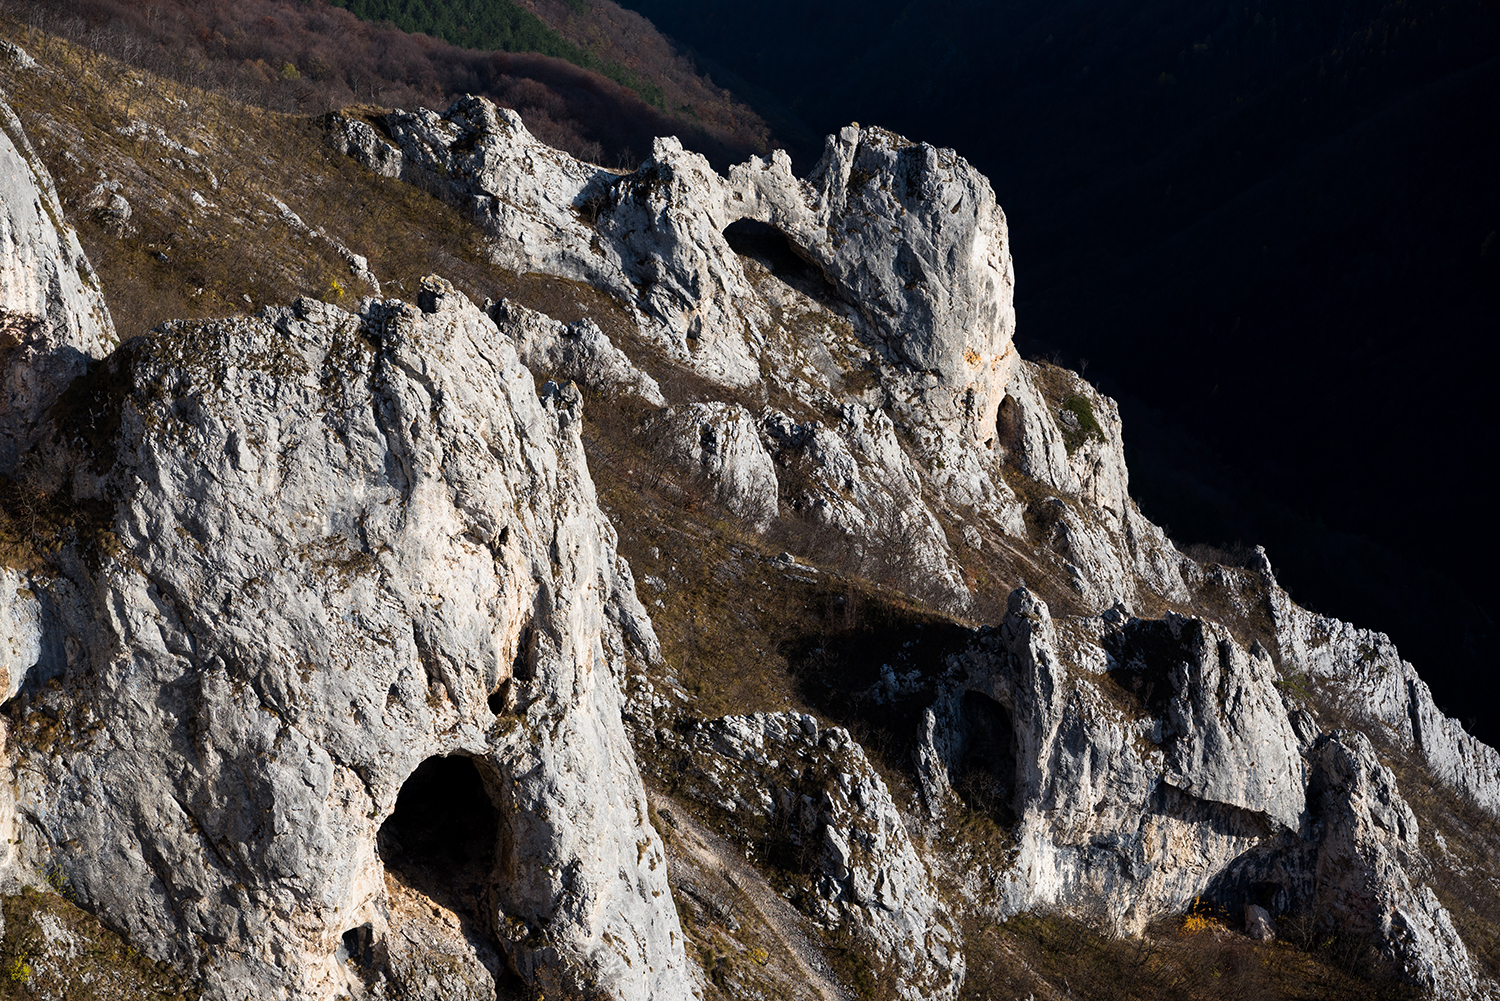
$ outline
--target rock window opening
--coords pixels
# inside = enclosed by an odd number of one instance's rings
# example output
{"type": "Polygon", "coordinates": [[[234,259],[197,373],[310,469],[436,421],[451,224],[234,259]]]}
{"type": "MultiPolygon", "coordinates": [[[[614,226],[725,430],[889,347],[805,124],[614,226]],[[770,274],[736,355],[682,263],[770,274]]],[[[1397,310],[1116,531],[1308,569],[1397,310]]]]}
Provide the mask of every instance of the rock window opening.
{"type": "Polygon", "coordinates": [[[368,922],[343,933],[341,940],[341,947],[337,958],[341,962],[352,962],[362,970],[373,970],[380,966],[384,965],[383,944],[376,939],[372,925],[368,922]]]}
{"type": "Polygon", "coordinates": [[[513,682],[509,679],[502,681],[498,688],[487,696],[487,704],[492,713],[498,716],[506,710],[513,682]]]}
{"type": "Polygon", "coordinates": [[[741,219],[731,224],[723,230],[723,235],[736,254],[756,260],[779,279],[799,291],[816,299],[826,302],[838,299],[836,291],[823,275],[819,268],[802,256],[782,231],[768,224],[749,219],[741,219]]]}
{"type": "Polygon", "coordinates": [[[1023,417],[1020,406],[1013,397],[1007,395],[1002,400],[997,410],[996,423],[996,436],[986,443],[988,448],[994,441],[1007,452],[1018,452],[1022,443],[1023,417]]]}
{"type": "Polygon", "coordinates": [[[519,633],[517,643],[517,650],[512,662],[512,677],[523,680],[531,680],[535,675],[534,665],[535,643],[534,624],[529,620],[519,633]]]}
{"type": "Polygon", "coordinates": [[[965,736],[962,754],[957,771],[953,778],[953,787],[968,808],[987,815],[1003,826],[1010,827],[1015,823],[1014,801],[1017,767],[1016,739],[1010,714],[1003,705],[982,693],[972,691],[965,693],[962,708],[965,736]]]}
{"type": "Polygon", "coordinates": [[[533,621],[528,620],[518,634],[516,651],[511,666],[511,677],[502,680],[495,690],[489,694],[487,700],[490,710],[497,716],[514,708],[515,681],[527,681],[535,678],[535,627],[533,621]]]}
{"type": "Polygon", "coordinates": [[[394,812],[379,829],[377,848],[387,870],[411,888],[415,889],[468,920],[479,921],[486,912],[497,854],[498,814],[473,759],[462,756],[429,757],[411,774],[400,791],[394,812]]]}

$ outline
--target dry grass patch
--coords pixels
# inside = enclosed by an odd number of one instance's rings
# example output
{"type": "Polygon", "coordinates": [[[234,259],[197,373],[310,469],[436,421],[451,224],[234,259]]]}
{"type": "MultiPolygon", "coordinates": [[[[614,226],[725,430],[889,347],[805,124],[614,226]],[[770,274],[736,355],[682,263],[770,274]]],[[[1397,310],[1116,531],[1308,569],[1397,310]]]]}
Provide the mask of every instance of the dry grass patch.
{"type": "Polygon", "coordinates": [[[1160,922],[1138,938],[1113,938],[1085,921],[1066,916],[1025,914],[997,926],[972,919],[965,930],[970,970],[961,997],[974,1001],[1031,994],[1040,999],[1064,998],[1084,1001],[1404,1001],[1420,997],[1420,993],[1392,978],[1389,971],[1372,966],[1344,965],[1331,949],[1306,949],[1284,942],[1258,944],[1205,915],[1191,925],[1179,918],[1160,922]]]}
{"type": "Polygon", "coordinates": [[[0,35],[28,48],[41,65],[34,70],[0,67],[6,94],[57,185],[65,212],[95,267],[122,339],[146,332],[167,319],[245,314],[306,295],[351,307],[375,290],[357,276],[339,247],[365,258],[387,295],[414,296],[422,276],[436,271],[479,300],[504,281],[484,255],[484,236],[470,220],[415,187],[375,175],[327,146],[321,118],[274,113],[150,74],[64,40],[39,34],[13,22],[0,21],[0,35]],[[98,211],[100,186],[127,199],[132,211],[123,223],[98,211]]]}
{"type": "Polygon", "coordinates": [[[184,980],[166,964],[151,961],[67,898],[65,894],[26,888],[21,893],[3,898],[5,936],[0,945],[0,999],[28,999],[38,997],[59,997],[74,1001],[179,1001],[194,996],[184,980]]]}

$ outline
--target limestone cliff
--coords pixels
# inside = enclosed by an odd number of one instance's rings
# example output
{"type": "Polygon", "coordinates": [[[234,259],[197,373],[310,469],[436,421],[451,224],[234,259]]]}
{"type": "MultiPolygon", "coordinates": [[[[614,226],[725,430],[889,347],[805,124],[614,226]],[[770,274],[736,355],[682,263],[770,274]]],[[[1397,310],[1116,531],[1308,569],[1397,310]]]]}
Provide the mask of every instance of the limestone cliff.
{"type": "MultiPolygon", "coordinates": [[[[369,300],[354,314],[308,300],[254,318],[173,323],[98,360],[65,393],[21,468],[48,492],[91,504],[112,542],[108,551],[70,551],[3,598],[11,701],[5,816],[20,840],[8,843],[8,882],[32,879],[32,859],[48,859],[81,902],[150,953],[192,972],[208,997],[330,997],[373,990],[436,998],[491,996],[508,969],[546,990],[599,990],[626,999],[693,993],[661,853],[619,714],[626,659],[659,657],[658,645],[595,498],[579,440],[580,402],[572,388],[541,393],[491,320],[443,281],[432,279],[415,304],[369,300]]],[[[52,246],[33,239],[28,249],[60,272],[52,246]]]]}
{"type": "Polygon", "coordinates": [[[2,888],[55,887],[211,998],[823,997],[961,998],[995,964],[1012,963],[1028,994],[1067,996],[994,935],[1028,916],[1069,916],[1109,936],[1151,936],[1192,909],[1213,906],[1221,939],[1303,934],[1306,953],[1337,931],[1409,986],[1451,999],[1497,996],[1484,896],[1498,878],[1429,801],[1447,795],[1482,813],[1476,845],[1500,813],[1500,757],[1443,715],[1387,638],[1298,608],[1259,551],[1241,567],[1189,560],[1131,500],[1118,408],[1078,375],[1015,356],[1008,230],[987,181],[956,154],[855,125],[840,131],[806,179],[780,154],[717,173],[667,138],[631,173],[579,162],[534,140],[515,114],[466,97],[447,110],[327,119],[329,141],[369,169],[423,186],[480,221],[493,265],[604,293],[614,316],[547,316],[546,303],[470,296],[430,275],[410,302],[372,297],[347,309],[307,297],[248,316],[174,321],[116,346],[101,295],[39,162],[10,117],[1,149],[7,381],[0,473],[69,514],[55,547],[0,571],[0,654],[5,682],[2,888]],[[1462,855],[1476,904],[1437,880],[1462,855]],[[710,827],[745,858],[730,866],[698,832],[710,827]]]}

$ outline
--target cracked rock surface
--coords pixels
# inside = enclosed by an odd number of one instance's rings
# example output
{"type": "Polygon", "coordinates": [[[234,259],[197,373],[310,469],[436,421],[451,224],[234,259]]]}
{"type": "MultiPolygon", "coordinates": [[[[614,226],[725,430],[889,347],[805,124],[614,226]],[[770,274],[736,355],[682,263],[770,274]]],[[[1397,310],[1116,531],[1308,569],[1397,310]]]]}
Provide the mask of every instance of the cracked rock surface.
{"type": "Polygon", "coordinates": [[[600,990],[615,998],[687,997],[693,994],[657,837],[619,716],[625,659],[658,657],[655,637],[594,498],[579,439],[580,399],[568,388],[541,399],[513,347],[476,307],[435,278],[425,283],[420,306],[370,300],[354,315],[309,300],[250,319],[181,322],[122,346],[88,374],[95,425],[109,428],[100,450],[60,429],[56,452],[35,456],[41,473],[69,478],[75,494],[101,502],[120,557],[97,567],[80,558],[5,614],[32,624],[31,637],[6,653],[22,703],[10,753],[16,780],[12,809],[38,852],[51,854],[84,904],[158,957],[196,973],[214,998],[327,997],[383,988],[410,996],[454,997],[449,980],[482,997],[508,965],[548,992],[600,990]],[[429,831],[398,806],[406,795],[443,804],[429,831]],[[436,915],[419,928],[397,917],[411,909],[436,915]],[[431,871],[461,869],[466,879],[429,883],[431,871]],[[47,738],[31,729],[55,719],[47,738]]]}

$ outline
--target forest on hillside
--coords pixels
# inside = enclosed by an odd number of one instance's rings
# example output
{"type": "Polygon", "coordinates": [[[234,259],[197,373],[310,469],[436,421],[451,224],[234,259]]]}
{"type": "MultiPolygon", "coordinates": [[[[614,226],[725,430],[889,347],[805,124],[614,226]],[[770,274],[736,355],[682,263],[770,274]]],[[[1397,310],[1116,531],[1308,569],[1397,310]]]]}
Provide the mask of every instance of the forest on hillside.
{"type": "Polygon", "coordinates": [[[509,0],[337,0],[329,0],[364,20],[390,22],[405,32],[427,34],[470,50],[494,50],[516,53],[536,53],[559,58],[612,79],[638,94],[646,102],[665,111],[664,90],[620,63],[600,60],[587,50],[569,42],[532,13],[509,0]]]}

